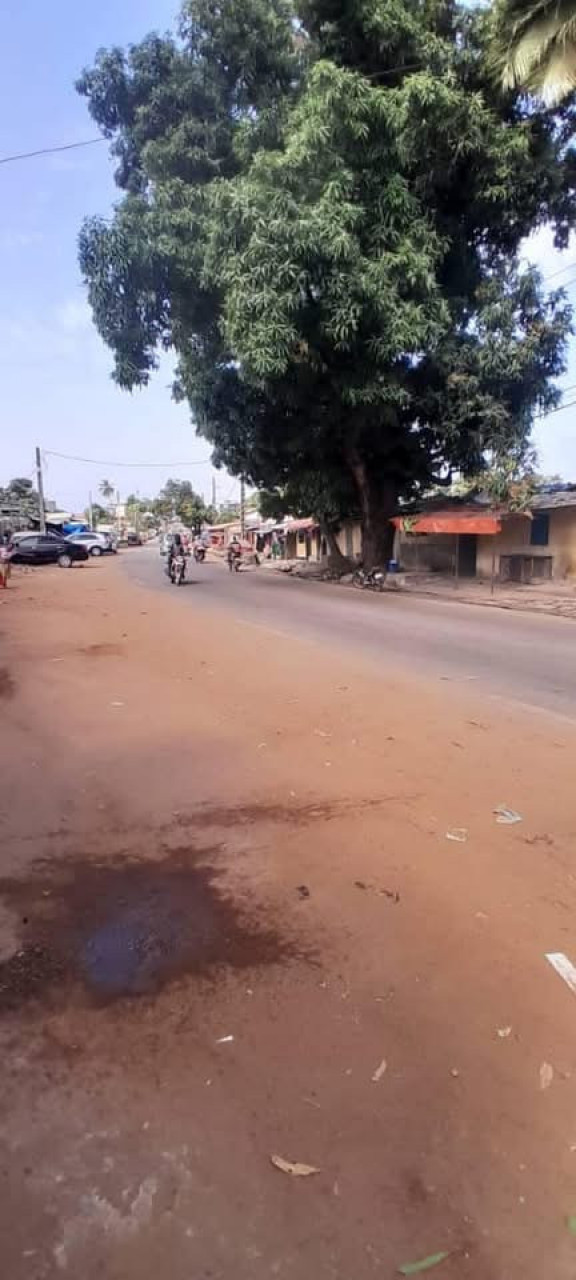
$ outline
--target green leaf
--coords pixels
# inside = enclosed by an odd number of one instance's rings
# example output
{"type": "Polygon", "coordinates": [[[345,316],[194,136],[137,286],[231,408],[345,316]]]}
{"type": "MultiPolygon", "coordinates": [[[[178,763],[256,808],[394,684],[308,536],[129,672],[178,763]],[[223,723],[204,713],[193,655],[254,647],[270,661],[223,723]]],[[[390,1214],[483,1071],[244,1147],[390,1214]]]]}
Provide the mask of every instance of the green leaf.
{"type": "Polygon", "coordinates": [[[429,1270],[438,1265],[449,1257],[449,1251],[444,1251],[428,1256],[422,1260],[401,1265],[398,1269],[399,1273],[404,1276],[411,1276],[419,1274],[429,1270]]]}

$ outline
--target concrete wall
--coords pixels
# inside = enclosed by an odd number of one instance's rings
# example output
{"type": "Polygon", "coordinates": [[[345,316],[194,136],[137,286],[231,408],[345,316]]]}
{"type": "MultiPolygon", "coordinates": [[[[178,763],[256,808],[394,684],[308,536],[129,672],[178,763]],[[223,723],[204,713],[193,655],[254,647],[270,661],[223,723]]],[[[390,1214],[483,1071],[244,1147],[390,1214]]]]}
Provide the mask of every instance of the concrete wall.
{"type": "MultiPolygon", "coordinates": [[[[320,530],[312,529],[313,530],[292,531],[287,534],[287,558],[317,561],[321,560],[322,550],[322,536],[320,530]],[[307,547],[310,551],[307,556],[307,547]]],[[[359,558],[361,553],[361,527],[359,523],[350,522],[341,526],[337,536],[337,541],[342,554],[359,558]]]]}
{"type": "Polygon", "coordinates": [[[549,512],[549,538],[547,546],[531,546],[531,520],[525,516],[517,515],[504,520],[502,533],[493,537],[479,535],[477,545],[477,576],[490,578],[493,548],[496,554],[496,571],[498,575],[500,556],[518,554],[553,557],[552,574],[554,578],[560,579],[576,574],[576,506],[556,509],[549,512]]]}

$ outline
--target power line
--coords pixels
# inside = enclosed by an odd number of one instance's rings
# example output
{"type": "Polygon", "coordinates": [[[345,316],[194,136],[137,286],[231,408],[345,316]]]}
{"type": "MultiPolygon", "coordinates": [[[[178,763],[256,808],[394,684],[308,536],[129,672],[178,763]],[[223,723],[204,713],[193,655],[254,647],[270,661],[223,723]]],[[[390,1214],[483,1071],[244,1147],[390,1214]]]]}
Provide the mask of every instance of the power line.
{"type": "Polygon", "coordinates": [[[536,419],[546,418],[552,414],[553,414],[573,406],[576,405],[576,398],[574,400],[561,404],[549,410],[534,416],[536,417],[536,419]]]}
{"type": "Polygon", "coordinates": [[[576,266],[576,259],[573,259],[562,267],[557,270],[542,277],[543,281],[546,281],[554,278],[568,270],[576,266]]]}
{"type": "Polygon", "coordinates": [[[165,462],[136,462],[101,460],[77,456],[46,449],[42,451],[48,456],[97,466],[115,468],[119,467],[140,468],[172,468],[211,465],[211,458],[207,458],[193,461],[165,462]]]}
{"type": "Polygon", "coordinates": [[[24,153],[17,153],[0,158],[0,165],[27,159],[68,151],[75,149],[87,147],[106,142],[106,138],[99,136],[99,137],[83,141],[39,149],[24,153]]]}

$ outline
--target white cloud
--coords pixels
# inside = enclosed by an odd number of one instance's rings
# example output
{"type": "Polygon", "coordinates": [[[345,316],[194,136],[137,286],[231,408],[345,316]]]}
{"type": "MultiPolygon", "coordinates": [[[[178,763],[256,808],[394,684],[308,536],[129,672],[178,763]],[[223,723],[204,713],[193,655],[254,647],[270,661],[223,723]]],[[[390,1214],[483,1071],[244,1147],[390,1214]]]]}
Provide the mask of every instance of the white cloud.
{"type": "Polygon", "coordinates": [[[32,231],[24,231],[6,228],[0,232],[0,252],[12,253],[20,249],[30,248],[43,242],[44,238],[42,232],[32,231]]]}
{"type": "Polygon", "coordinates": [[[56,315],[59,326],[67,333],[78,334],[91,328],[92,322],[90,307],[84,298],[69,298],[57,308],[56,315]]]}

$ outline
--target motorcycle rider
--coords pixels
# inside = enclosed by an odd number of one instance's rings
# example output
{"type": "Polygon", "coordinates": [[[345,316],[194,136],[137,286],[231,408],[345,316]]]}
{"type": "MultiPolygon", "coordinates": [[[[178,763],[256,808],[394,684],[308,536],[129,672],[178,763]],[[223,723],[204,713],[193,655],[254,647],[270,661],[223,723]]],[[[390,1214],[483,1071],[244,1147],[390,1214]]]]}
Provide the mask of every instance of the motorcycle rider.
{"type": "Polygon", "coordinates": [[[173,563],[174,559],[180,556],[185,557],[185,550],[181,534],[179,533],[174,533],[168,554],[168,576],[172,578],[173,563]]]}
{"type": "Polygon", "coordinates": [[[233,535],[228,545],[227,558],[229,570],[232,572],[236,564],[240,560],[242,553],[242,547],[237,535],[233,535]]]}

